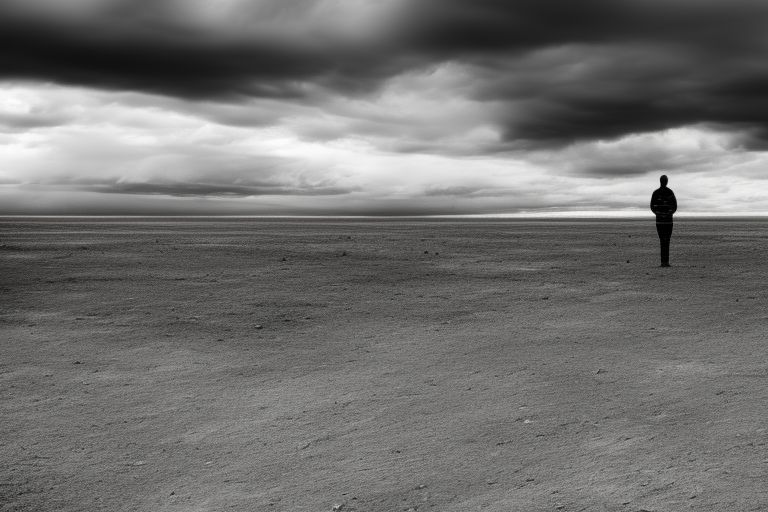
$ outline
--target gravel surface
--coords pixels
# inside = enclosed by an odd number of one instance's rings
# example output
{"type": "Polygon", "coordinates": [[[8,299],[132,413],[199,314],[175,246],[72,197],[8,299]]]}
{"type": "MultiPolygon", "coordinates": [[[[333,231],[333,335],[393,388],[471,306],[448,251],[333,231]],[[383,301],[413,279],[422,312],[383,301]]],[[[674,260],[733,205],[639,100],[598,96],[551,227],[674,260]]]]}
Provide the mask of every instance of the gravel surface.
{"type": "Polygon", "coordinates": [[[768,306],[767,275],[768,221],[679,219],[672,240],[672,269],[658,268],[658,241],[652,219],[619,221],[180,219],[3,219],[0,229],[0,511],[506,511],[768,511],[768,306]]]}

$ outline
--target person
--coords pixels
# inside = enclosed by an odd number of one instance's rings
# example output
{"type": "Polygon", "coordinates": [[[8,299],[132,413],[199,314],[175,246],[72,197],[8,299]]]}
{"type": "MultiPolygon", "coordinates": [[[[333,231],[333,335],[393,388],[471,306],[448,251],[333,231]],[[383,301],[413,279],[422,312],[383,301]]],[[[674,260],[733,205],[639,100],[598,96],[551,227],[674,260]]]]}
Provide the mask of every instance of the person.
{"type": "Polygon", "coordinates": [[[668,179],[666,175],[661,175],[660,180],[661,186],[653,192],[651,199],[650,206],[651,211],[656,215],[656,225],[661,247],[661,267],[670,267],[669,260],[669,249],[671,236],[673,229],[673,215],[677,209],[677,203],[675,195],[671,189],[667,187],[668,179]]]}

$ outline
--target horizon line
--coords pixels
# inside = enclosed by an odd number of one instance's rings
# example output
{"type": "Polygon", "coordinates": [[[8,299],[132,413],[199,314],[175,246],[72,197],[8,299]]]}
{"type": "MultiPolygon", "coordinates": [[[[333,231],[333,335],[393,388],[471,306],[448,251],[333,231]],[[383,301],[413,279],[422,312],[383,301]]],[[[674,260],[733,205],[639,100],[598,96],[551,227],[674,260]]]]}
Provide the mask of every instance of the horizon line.
{"type": "MultiPolygon", "coordinates": [[[[482,214],[372,214],[368,215],[360,214],[316,214],[283,214],[277,215],[261,214],[243,214],[239,215],[225,214],[185,214],[181,213],[153,214],[0,214],[0,218],[4,219],[13,218],[191,218],[269,219],[407,219],[522,219],[611,219],[634,220],[648,220],[654,217],[652,213],[626,212],[606,212],[585,211],[581,212],[556,212],[536,213],[530,212],[516,213],[482,214]]],[[[713,213],[692,212],[676,214],[675,218],[719,219],[724,218],[768,218],[768,212],[759,212],[713,213]]]]}

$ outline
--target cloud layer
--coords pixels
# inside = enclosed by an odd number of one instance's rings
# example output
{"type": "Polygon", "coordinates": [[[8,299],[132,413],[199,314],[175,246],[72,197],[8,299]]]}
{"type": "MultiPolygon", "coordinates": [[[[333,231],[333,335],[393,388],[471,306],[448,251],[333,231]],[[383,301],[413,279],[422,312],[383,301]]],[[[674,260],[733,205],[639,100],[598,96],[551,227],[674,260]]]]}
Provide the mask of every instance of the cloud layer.
{"type": "MultiPolygon", "coordinates": [[[[737,180],[758,180],[768,137],[768,31],[768,4],[760,0],[585,0],[578,2],[547,0],[261,0],[71,0],[7,0],[0,5],[0,145],[4,166],[0,179],[2,187],[60,187],[62,200],[74,190],[95,194],[242,199],[243,210],[263,213],[279,204],[292,211],[377,211],[470,212],[548,208],[630,208],[641,201],[621,191],[653,172],[697,176],[728,172],[737,180]],[[613,199],[591,205],[588,193],[595,181],[611,182],[613,199]],[[253,198],[278,197],[263,208],[253,198]]],[[[750,209],[768,209],[759,197],[750,209]]]]}
{"type": "Polygon", "coordinates": [[[258,97],[307,99],[320,87],[341,94],[371,92],[399,74],[456,61],[471,67],[475,80],[464,93],[479,100],[501,102],[504,112],[499,121],[507,141],[525,140],[558,143],[612,137],[700,123],[730,124],[753,130],[760,141],[768,132],[768,71],[764,63],[768,6],[759,0],[711,1],[587,0],[575,3],[545,0],[507,2],[495,0],[424,0],[417,2],[389,1],[374,11],[373,2],[350,1],[254,2],[105,1],[74,2],[64,10],[51,0],[13,0],[0,7],[0,41],[3,77],[43,80],[112,89],[141,91],[191,98],[229,98],[258,97]],[[369,31],[355,30],[355,24],[368,25],[369,31]]]}

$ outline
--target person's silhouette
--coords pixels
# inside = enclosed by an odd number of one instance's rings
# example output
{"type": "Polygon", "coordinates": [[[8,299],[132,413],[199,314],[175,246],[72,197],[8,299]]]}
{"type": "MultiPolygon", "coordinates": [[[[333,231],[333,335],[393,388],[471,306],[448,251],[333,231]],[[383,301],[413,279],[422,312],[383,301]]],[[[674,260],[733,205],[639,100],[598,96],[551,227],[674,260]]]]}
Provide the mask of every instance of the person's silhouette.
{"type": "Polygon", "coordinates": [[[667,187],[668,179],[666,175],[661,175],[660,180],[661,186],[653,192],[650,204],[650,209],[656,216],[656,225],[661,247],[661,267],[669,267],[669,250],[670,240],[673,228],[673,215],[676,211],[677,207],[676,197],[671,189],[667,187]]]}

